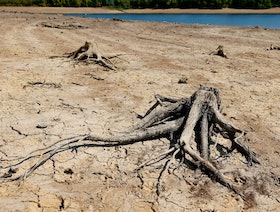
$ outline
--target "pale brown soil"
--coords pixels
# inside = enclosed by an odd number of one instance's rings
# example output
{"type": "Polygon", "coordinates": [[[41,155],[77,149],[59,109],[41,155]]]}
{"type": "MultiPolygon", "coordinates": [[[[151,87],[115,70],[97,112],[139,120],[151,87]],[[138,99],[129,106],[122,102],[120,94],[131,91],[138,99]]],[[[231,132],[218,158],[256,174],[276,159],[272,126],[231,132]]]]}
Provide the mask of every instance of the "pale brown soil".
{"type": "MultiPolygon", "coordinates": [[[[67,151],[57,155],[37,170],[23,182],[8,182],[1,180],[0,189],[0,211],[176,211],[278,211],[280,206],[280,126],[279,106],[280,80],[279,66],[280,51],[267,51],[271,43],[280,46],[280,31],[260,28],[223,27],[144,22],[103,20],[66,17],[60,15],[36,14],[17,12],[4,12],[0,12],[0,97],[1,121],[0,136],[0,166],[10,164],[5,159],[15,156],[23,156],[36,149],[41,148],[61,139],[89,133],[108,136],[118,132],[125,131],[137,120],[135,113],[143,114],[153,103],[155,94],[178,97],[189,97],[202,84],[220,89],[222,96],[223,113],[227,119],[240,128],[248,132],[249,141],[245,144],[255,151],[262,164],[249,167],[244,163],[245,159],[235,151],[215,164],[235,183],[245,185],[245,199],[241,198],[228,189],[191,167],[183,165],[172,174],[167,174],[162,177],[164,190],[158,197],[155,191],[155,186],[165,160],[142,169],[138,177],[135,168],[142,162],[168,149],[169,145],[168,140],[157,140],[116,148],[80,148],[75,152],[67,151]],[[54,55],[61,55],[75,50],[87,40],[96,40],[103,54],[123,54],[119,59],[115,58],[114,62],[119,68],[118,72],[108,71],[97,65],[78,65],[65,59],[49,59],[54,55]],[[229,59],[208,54],[215,49],[222,44],[229,59]],[[41,129],[35,127],[43,121],[48,127],[41,129]],[[186,83],[178,83],[179,79],[184,79],[186,83]]],[[[33,163],[26,162],[16,173],[21,173],[33,163]]],[[[0,175],[6,174],[7,170],[0,169],[0,175]]]]}

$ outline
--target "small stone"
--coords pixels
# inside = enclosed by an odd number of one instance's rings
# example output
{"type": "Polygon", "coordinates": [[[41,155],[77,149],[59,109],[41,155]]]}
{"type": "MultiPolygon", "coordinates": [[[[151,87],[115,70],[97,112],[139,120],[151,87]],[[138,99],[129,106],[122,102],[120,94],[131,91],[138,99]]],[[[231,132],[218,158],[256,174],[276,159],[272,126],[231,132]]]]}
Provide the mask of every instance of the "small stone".
{"type": "Polygon", "coordinates": [[[47,124],[44,122],[40,122],[36,127],[37,128],[41,128],[39,129],[46,128],[47,128],[47,124]]]}

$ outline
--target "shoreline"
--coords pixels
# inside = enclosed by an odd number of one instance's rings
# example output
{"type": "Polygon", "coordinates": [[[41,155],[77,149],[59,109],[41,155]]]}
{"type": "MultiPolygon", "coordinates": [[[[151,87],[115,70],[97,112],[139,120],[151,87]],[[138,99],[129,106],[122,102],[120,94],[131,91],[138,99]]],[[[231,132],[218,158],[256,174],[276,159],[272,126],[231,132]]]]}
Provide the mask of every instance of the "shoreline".
{"type": "Polygon", "coordinates": [[[90,14],[88,13],[98,14],[102,13],[109,14],[121,13],[140,14],[198,14],[280,14],[280,7],[268,9],[234,9],[230,8],[216,9],[180,9],[176,8],[166,9],[134,9],[120,10],[103,7],[100,8],[84,7],[75,8],[71,7],[20,7],[2,6],[0,9],[1,12],[21,12],[39,14],[76,14],[83,13],[90,14]]]}

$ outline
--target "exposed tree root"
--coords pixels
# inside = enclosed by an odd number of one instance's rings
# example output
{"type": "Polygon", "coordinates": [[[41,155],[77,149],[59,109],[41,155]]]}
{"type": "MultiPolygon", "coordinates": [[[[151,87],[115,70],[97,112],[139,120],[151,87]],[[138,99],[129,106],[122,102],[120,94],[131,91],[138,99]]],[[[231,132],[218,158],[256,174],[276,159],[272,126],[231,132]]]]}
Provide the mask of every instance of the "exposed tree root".
{"type": "Polygon", "coordinates": [[[75,150],[80,147],[96,147],[98,146],[107,147],[132,144],[137,142],[157,139],[162,138],[168,138],[170,141],[170,149],[147,161],[138,166],[138,170],[148,165],[169,157],[158,179],[157,190],[158,194],[160,191],[161,178],[165,172],[169,170],[170,164],[177,160],[174,158],[180,158],[182,163],[187,160],[188,155],[193,159],[193,163],[197,164],[204,171],[210,174],[220,183],[239,194],[239,189],[234,185],[232,181],[225,176],[210,162],[211,156],[209,149],[209,142],[214,135],[217,141],[219,134],[232,142],[232,148],[235,148],[247,158],[249,166],[253,163],[260,163],[256,157],[255,153],[241,142],[246,138],[246,133],[225,120],[224,116],[220,112],[220,107],[221,101],[218,89],[201,86],[191,97],[178,99],[165,97],[158,95],[155,96],[157,101],[147,112],[137,124],[133,127],[131,131],[123,135],[115,136],[107,138],[90,135],[86,135],[60,140],[49,146],[41,149],[36,150],[24,157],[14,159],[9,161],[9,165],[0,167],[3,169],[15,170],[27,161],[37,159],[37,162],[26,170],[26,172],[18,176],[13,176],[17,174],[11,171],[1,176],[12,180],[25,179],[39,167],[52,158],[54,155],[67,150],[75,150]],[[194,136],[198,146],[197,150],[190,144],[194,141],[194,136]]]}

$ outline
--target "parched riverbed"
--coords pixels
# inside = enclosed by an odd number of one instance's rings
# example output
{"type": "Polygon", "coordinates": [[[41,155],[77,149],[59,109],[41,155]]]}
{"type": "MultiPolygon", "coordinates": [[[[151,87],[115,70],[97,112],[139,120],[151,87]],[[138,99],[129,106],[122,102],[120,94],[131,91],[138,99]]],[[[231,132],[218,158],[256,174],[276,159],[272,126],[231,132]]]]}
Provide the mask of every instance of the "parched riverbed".
{"type": "MultiPolygon", "coordinates": [[[[200,84],[220,89],[223,115],[238,128],[247,131],[248,140],[246,144],[256,153],[262,165],[247,166],[245,158],[235,151],[231,152],[221,144],[217,144],[217,153],[223,152],[223,159],[211,154],[211,161],[235,184],[244,187],[244,196],[237,195],[188,163],[161,177],[163,189],[159,196],[156,192],[156,185],[164,164],[164,160],[146,167],[137,172],[135,170],[139,164],[169,149],[169,141],[164,139],[138,143],[120,147],[99,148],[95,147],[80,148],[75,151],[68,151],[58,154],[39,168],[23,182],[7,182],[7,174],[16,176],[32,165],[32,161],[19,165],[17,170],[0,169],[1,180],[0,189],[0,207],[4,211],[161,211],[275,211],[280,205],[279,160],[280,138],[279,95],[280,91],[279,50],[268,50],[271,44],[279,46],[279,30],[256,28],[226,27],[142,22],[77,18],[56,15],[20,12],[6,12],[0,9],[0,49],[0,110],[0,162],[2,167],[13,163],[12,158],[24,156],[33,151],[42,148],[62,139],[85,134],[108,136],[125,131],[137,122],[136,114],[144,115],[145,111],[153,104],[155,94],[180,98],[189,96],[199,88],[200,84]],[[107,70],[96,64],[77,64],[64,58],[50,58],[50,56],[61,55],[75,50],[88,41],[96,41],[100,51],[106,55],[122,54],[112,60],[117,67],[117,71],[107,70]],[[228,59],[214,55],[208,55],[221,44],[228,59]]],[[[179,161],[170,166],[175,168],[179,161]]]]}

